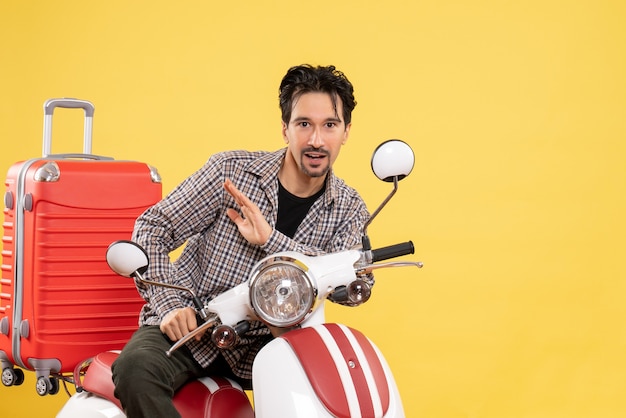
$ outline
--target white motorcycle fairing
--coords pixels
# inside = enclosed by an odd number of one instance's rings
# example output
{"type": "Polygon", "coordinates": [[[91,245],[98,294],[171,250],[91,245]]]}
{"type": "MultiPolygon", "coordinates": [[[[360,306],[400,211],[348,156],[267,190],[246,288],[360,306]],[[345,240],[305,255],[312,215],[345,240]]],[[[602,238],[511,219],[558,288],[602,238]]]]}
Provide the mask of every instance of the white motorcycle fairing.
{"type": "Polygon", "coordinates": [[[270,342],[257,354],[253,368],[254,404],[257,418],[313,418],[326,417],[349,418],[404,418],[404,413],[398,390],[389,367],[382,355],[375,345],[360,332],[340,324],[322,324],[288,332],[270,342]]]}

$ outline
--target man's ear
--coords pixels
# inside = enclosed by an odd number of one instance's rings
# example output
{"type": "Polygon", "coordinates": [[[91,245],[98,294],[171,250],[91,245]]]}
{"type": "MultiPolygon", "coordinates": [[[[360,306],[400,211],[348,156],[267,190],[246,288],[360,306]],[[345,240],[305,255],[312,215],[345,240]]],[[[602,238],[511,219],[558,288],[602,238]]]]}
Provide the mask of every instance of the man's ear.
{"type": "Polygon", "coordinates": [[[286,133],[287,129],[287,124],[283,121],[281,121],[282,128],[281,129],[284,142],[287,144],[289,143],[289,141],[286,133]]]}
{"type": "Polygon", "coordinates": [[[346,127],[344,133],[344,137],[342,143],[342,145],[345,145],[347,143],[351,126],[351,123],[349,123],[346,127]]]}

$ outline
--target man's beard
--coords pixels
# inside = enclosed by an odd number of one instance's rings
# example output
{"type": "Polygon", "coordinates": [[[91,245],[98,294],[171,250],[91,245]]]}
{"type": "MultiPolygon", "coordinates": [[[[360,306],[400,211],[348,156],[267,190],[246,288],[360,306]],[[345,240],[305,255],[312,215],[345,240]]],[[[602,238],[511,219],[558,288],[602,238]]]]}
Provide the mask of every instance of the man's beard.
{"type": "Polygon", "coordinates": [[[301,171],[308,176],[314,178],[320,177],[324,177],[328,172],[330,168],[331,167],[327,166],[320,172],[316,171],[317,172],[313,172],[309,171],[303,164],[301,171]]]}
{"type": "Polygon", "coordinates": [[[330,168],[330,153],[324,149],[308,148],[303,150],[301,154],[301,162],[300,166],[302,172],[308,176],[313,178],[324,177],[329,172],[330,168]],[[323,168],[318,167],[316,170],[322,170],[314,172],[308,169],[303,160],[308,158],[304,155],[308,153],[316,153],[325,155],[324,159],[328,164],[323,168]]]}

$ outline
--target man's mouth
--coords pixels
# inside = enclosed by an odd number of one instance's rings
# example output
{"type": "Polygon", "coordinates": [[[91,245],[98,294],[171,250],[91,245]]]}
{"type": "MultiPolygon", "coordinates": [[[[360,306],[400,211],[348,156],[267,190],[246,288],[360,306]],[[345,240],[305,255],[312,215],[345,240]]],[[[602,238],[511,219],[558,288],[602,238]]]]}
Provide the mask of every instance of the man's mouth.
{"type": "Polygon", "coordinates": [[[305,156],[311,159],[321,159],[325,157],[325,155],[323,154],[314,154],[306,153],[305,156]]]}
{"type": "Polygon", "coordinates": [[[327,157],[328,153],[325,151],[306,151],[302,154],[306,157],[312,160],[321,160],[327,157]]]}
{"type": "Polygon", "coordinates": [[[302,152],[302,166],[301,168],[304,173],[312,177],[324,176],[330,167],[330,153],[323,149],[307,149],[302,152]]]}

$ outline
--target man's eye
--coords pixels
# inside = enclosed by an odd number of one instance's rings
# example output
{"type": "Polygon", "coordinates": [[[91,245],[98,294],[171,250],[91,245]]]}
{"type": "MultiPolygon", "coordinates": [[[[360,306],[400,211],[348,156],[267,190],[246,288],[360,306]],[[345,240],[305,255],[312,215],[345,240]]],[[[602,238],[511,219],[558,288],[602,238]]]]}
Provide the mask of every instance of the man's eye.
{"type": "Polygon", "coordinates": [[[310,126],[310,123],[305,121],[301,121],[303,122],[300,122],[300,126],[302,127],[306,127],[310,126]]]}
{"type": "Polygon", "coordinates": [[[336,126],[336,123],[332,122],[328,122],[327,124],[326,122],[326,127],[328,128],[332,128],[336,126]]]}

